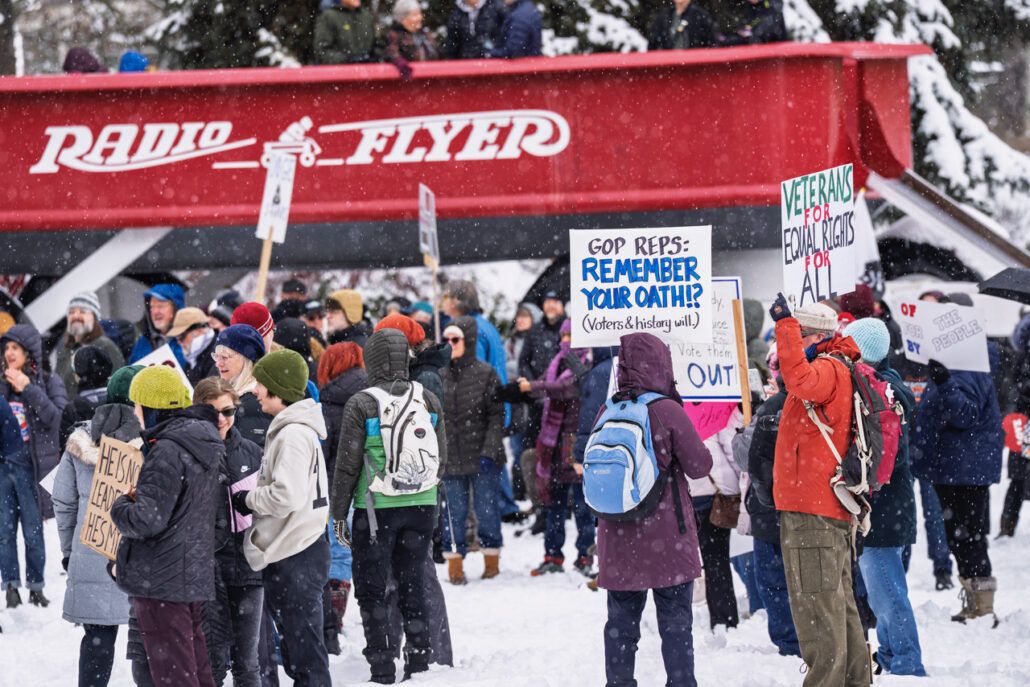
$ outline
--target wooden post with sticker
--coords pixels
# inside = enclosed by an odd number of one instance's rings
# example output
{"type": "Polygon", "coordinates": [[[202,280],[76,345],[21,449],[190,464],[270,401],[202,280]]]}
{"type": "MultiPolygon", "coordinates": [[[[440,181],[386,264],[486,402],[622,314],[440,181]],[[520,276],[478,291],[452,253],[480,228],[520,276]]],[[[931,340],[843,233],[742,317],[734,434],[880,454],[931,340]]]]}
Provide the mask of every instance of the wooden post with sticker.
{"type": "Polygon", "coordinates": [[[742,299],[733,299],[733,316],[737,355],[737,366],[741,381],[741,400],[743,412],[744,427],[750,424],[752,414],[750,384],[749,383],[745,325],[742,299]]]}
{"type": "Polygon", "coordinates": [[[122,536],[111,519],[111,508],[117,498],[136,485],[143,462],[142,452],[129,444],[105,436],[101,438],[99,458],[95,467],[89,497],[80,535],[81,544],[115,561],[122,536]]]}

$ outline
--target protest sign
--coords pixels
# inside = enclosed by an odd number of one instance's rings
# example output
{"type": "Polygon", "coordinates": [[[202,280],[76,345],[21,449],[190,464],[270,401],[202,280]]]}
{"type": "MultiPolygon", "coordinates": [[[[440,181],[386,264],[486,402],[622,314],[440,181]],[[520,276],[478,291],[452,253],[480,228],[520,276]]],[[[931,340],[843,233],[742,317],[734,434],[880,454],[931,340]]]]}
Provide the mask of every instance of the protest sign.
{"type": "Polygon", "coordinates": [[[705,343],[669,342],[674,373],[681,396],[686,401],[742,401],[742,377],[739,364],[737,341],[738,333],[734,316],[734,301],[742,298],[741,279],[734,277],[717,277],[712,279],[712,342],[705,343]]]}
{"type": "Polygon", "coordinates": [[[978,372],[990,372],[985,325],[982,316],[972,307],[926,301],[902,302],[897,317],[902,330],[904,351],[907,359],[917,363],[926,364],[932,359],[939,362],[949,369],[978,372]]]}
{"type": "Polygon", "coordinates": [[[439,255],[435,195],[430,188],[423,184],[419,184],[419,238],[420,252],[424,255],[425,265],[430,266],[439,263],[439,255]]]}
{"type": "Polygon", "coordinates": [[[293,194],[297,158],[293,155],[285,154],[272,154],[267,171],[259,218],[255,235],[260,239],[282,244],[285,240],[293,194]]]}
{"type": "Polygon", "coordinates": [[[781,182],[781,205],[784,295],[793,300],[792,307],[799,307],[852,292],[860,275],[854,221],[853,165],[848,164],[781,182]]]}
{"type": "Polygon", "coordinates": [[[858,272],[857,282],[867,284],[877,297],[882,297],[886,287],[881,260],[871,215],[869,211],[864,190],[858,193],[855,201],[854,220],[855,238],[858,272]]]}
{"type": "Polygon", "coordinates": [[[134,364],[146,367],[157,365],[164,365],[170,367],[176,371],[188,389],[192,392],[193,387],[169,344],[165,344],[146,356],[135,362],[134,364]]]}
{"type": "Polygon", "coordinates": [[[86,511],[80,535],[80,543],[114,561],[122,536],[110,518],[111,508],[115,500],[136,485],[143,462],[142,452],[126,443],[105,436],[101,438],[99,458],[95,468],[86,511]]]}
{"type": "Polygon", "coordinates": [[[570,231],[570,249],[572,340],[573,347],[586,347],[619,345],[620,337],[629,333],[648,332],[667,342],[710,342],[712,337],[711,260],[711,226],[697,227],[570,231]]]}

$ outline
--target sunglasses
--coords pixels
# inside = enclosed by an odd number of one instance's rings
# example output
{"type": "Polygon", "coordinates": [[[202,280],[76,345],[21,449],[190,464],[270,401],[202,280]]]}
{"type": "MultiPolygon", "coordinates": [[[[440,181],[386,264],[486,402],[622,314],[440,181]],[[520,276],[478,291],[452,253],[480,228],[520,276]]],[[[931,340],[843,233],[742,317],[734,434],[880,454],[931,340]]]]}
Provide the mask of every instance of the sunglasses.
{"type": "Polygon", "coordinates": [[[223,417],[230,419],[234,417],[237,413],[237,409],[236,405],[231,407],[220,409],[216,409],[216,412],[223,417]]]}
{"type": "Polygon", "coordinates": [[[454,345],[456,345],[462,341],[463,341],[463,337],[455,336],[451,336],[453,337],[447,337],[445,340],[454,345]]]}

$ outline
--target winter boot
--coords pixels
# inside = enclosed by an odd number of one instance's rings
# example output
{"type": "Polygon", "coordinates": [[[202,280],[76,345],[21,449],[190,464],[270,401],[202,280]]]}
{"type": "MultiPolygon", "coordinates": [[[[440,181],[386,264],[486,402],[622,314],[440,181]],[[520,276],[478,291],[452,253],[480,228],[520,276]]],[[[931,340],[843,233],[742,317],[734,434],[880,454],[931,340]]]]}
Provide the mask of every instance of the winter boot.
{"type": "Polygon", "coordinates": [[[343,621],[351,588],[351,582],[337,579],[329,579],[331,603],[337,620],[337,632],[342,632],[343,626],[343,621]]]}
{"type": "Polygon", "coordinates": [[[951,621],[965,623],[967,619],[976,618],[975,611],[973,605],[974,599],[971,586],[971,579],[960,578],[961,589],[959,593],[959,598],[962,603],[962,609],[956,614],[951,617],[951,621]]]}
{"type": "Polygon", "coordinates": [[[6,603],[8,608],[14,608],[20,605],[22,602],[19,591],[16,587],[9,587],[6,592],[6,603]]]}
{"type": "Polygon", "coordinates": [[[339,632],[332,628],[326,628],[324,631],[324,643],[328,654],[338,656],[342,654],[342,648],[339,639],[339,632]]]}
{"type": "Polygon", "coordinates": [[[467,579],[463,570],[463,559],[459,554],[447,552],[444,556],[448,564],[448,573],[450,583],[456,585],[463,585],[467,584],[467,579]]]}
{"type": "Polygon", "coordinates": [[[498,576],[500,572],[499,567],[500,549],[493,548],[483,549],[485,568],[481,579],[491,579],[498,576]]]}
{"type": "Polygon", "coordinates": [[[951,574],[947,569],[935,571],[935,589],[938,591],[942,591],[954,588],[954,585],[951,574]]]}
{"type": "Polygon", "coordinates": [[[42,591],[30,591],[29,598],[29,602],[33,605],[43,608],[47,607],[50,602],[44,595],[42,591]]]}
{"type": "Polygon", "coordinates": [[[415,674],[429,671],[429,663],[431,652],[429,649],[411,649],[405,651],[405,664],[403,680],[409,680],[415,674]]]}
{"type": "Polygon", "coordinates": [[[377,684],[394,684],[396,679],[396,667],[393,661],[385,662],[376,662],[371,664],[371,673],[370,682],[377,684]]]}
{"type": "Polygon", "coordinates": [[[583,575],[588,578],[592,578],[596,576],[592,571],[593,559],[591,556],[579,556],[574,564],[574,568],[583,575]]]}
{"type": "Polygon", "coordinates": [[[559,573],[564,572],[563,564],[565,559],[561,556],[554,556],[546,555],[543,562],[536,568],[531,571],[531,576],[540,576],[552,573],[559,573]]]}
{"type": "Polygon", "coordinates": [[[995,539],[998,539],[1005,537],[1014,537],[1017,524],[1014,520],[1004,518],[1000,521],[999,532],[995,539]]]}
{"type": "Polygon", "coordinates": [[[997,581],[995,577],[981,577],[969,579],[971,593],[973,600],[972,604],[974,617],[993,616],[993,626],[997,627],[999,621],[997,617],[994,613],[994,598],[997,587],[997,581]]]}

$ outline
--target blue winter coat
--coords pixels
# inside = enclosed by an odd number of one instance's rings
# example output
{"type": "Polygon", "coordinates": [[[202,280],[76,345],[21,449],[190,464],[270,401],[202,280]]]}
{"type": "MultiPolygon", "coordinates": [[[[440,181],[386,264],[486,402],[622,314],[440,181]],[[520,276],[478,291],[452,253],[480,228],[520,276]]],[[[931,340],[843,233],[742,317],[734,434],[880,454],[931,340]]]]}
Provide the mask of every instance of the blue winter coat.
{"type": "MultiPolygon", "coordinates": [[[[1004,439],[1000,411],[991,374],[952,370],[949,379],[941,386],[930,380],[917,408],[911,445],[913,474],[936,484],[963,486],[983,486],[1000,482],[1004,439]]],[[[989,350],[992,366],[997,365],[997,349],[991,344],[989,350]]]]}
{"type": "Polygon", "coordinates": [[[5,397],[0,396],[0,455],[4,461],[16,464],[27,465],[31,464],[21,433],[18,421],[5,397]]]}
{"type": "Polygon", "coordinates": [[[580,412],[577,436],[573,451],[575,460],[582,463],[586,446],[601,408],[605,405],[608,397],[608,391],[613,361],[612,347],[597,347],[592,350],[593,366],[580,383],[580,412]]]}
{"type": "Polygon", "coordinates": [[[902,425],[902,433],[895,465],[890,481],[874,494],[871,501],[871,529],[865,540],[865,547],[894,548],[914,544],[916,540],[916,512],[913,479],[910,468],[910,437],[912,428],[911,419],[916,406],[914,395],[896,371],[885,365],[877,370],[891,386],[895,397],[902,405],[907,422],[902,425]]]}
{"type": "Polygon", "coordinates": [[[493,57],[513,58],[537,56],[542,55],[542,19],[540,13],[532,0],[518,0],[511,8],[503,22],[498,41],[498,47],[491,52],[493,57]]]}
{"type": "Polygon", "coordinates": [[[184,370],[188,367],[178,341],[174,339],[168,340],[154,329],[150,316],[150,302],[152,297],[156,295],[160,299],[171,301],[175,306],[176,312],[185,306],[185,293],[181,286],[174,284],[158,284],[144,294],[144,317],[141,323],[141,333],[132,350],[127,364],[132,364],[145,357],[167,342],[184,370]]]}
{"type": "MultiPolygon", "coordinates": [[[[488,363],[496,370],[500,385],[507,384],[508,380],[505,348],[499,332],[493,324],[479,312],[473,314],[476,324],[477,331],[476,342],[476,354],[478,359],[488,363]]],[[[504,403],[505,412],[504,427],[509,426],[511,419],[511,407],[509,403],[504,403]]]]}

